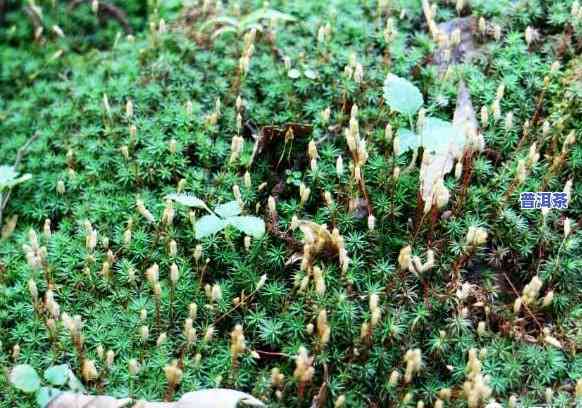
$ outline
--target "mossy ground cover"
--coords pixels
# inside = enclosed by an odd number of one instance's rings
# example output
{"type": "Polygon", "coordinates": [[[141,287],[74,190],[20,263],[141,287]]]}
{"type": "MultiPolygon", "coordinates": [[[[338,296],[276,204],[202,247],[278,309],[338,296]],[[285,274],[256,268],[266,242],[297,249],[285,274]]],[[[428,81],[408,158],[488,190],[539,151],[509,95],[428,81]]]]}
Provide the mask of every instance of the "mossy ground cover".
{"type": "Polygon", "coordinates": [[[14,187],[3,213],[3,237],[0,244],[0,407],[35,406],[34,398],[9,385],[8,374],[16,364],[28,363],[41,372],[53,365],[68,364],[91,393],[159,400],[194,390],[221,386],[249,392],[274,407],[325,406],[484,406],[493,400],[505,404],[572,406],[582,378],[582,267],[580,183],[576,180],[582,170],[581,119],[581,13],[571,0],[440,1],[431,9],[414,0],[366,1],[300,1],[189,4],[170,2],[158,5],[131,1],[106,3],[126,13],[123,21],[82,2],[74,7],[64,2],[5,3],[0,34],[0,164],[13,165],[19,149],[34,136],[16,170],[33,178],[14,187]],[[460,91],[468,95],[472,108],[461,100],[461,107],[476,117],[478,127],[446,176],[436,183],[426,205],[427,145],[414,153],[403,147],[407,129],[420,131],[429,118],[452,123],[460,91]],[[267,224],[264,236],[251,238],[231,226],[198,240],[195,225],[208,212],[165,199],[176,191],[195,196],[211,207],[237,200],[244,214],[260,217],[267,224]],[[398,112],[384,88],[388,73],[407,80],[421,91],[422,109],[408,114],[398,112]],[[520,192],[567,191],[569,208],[546,212],[520,209],[520,192]],[[433,26],[462,17],[467,23],[459,32],[439,37],[433,26]]]}

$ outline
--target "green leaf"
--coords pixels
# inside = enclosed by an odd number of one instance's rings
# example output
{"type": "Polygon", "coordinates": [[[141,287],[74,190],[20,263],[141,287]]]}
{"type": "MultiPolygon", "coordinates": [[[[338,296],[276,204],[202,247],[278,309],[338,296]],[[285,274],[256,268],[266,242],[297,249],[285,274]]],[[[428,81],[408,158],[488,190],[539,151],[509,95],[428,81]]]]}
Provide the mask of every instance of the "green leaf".
{"type": "Polygon", "coordinates": [[[464,144],[464,134],[456,128],[449,122],[436,118],[429,117],[427,118],[421,134],[422,146],[430,152],[441,152],[445,151],[451,147],[456,148],[462,148],[464,144]]]}
{"type": "Polygon", "coordinates": [[[227,219],[228,224],[233,226],[242,232],[246,234],[256,238],[260,238],[265,232],[265,225],[264,221],[260,218],[252,216],[235,216],[227,219]]]}
{"type": "Polygon", "coordinates": [[[0,191],[14,186],[28,180],[32,177],[30,174],[26,174],[19,177],[16,171],[13,166],[2,165],[0,168],[0,191]]]}
{"type": "Polygon", "coordinates": [[[46,408],[51,401],[57,397],[62,394],[62,391],[49,387],[43,387],[36,393],[36,402],[40,408],[46,408]]]}
{"type": "Polygon", "coordinates": [[[236,18],[225,16],[220,16],[206,20],[207,21],[202,24],[199,31],[204,31],[209,27],[216,24],[222,24],[228,26],[237,27],[239,26],[239,22],[236,18]]]}
{"type": "Polygon", "coordinates": [[[263,12],[263,18],[268,19],[275,19],[281,21],[296,21],[295,17],[289,14],[280,12],[276,10],[272,9],[264,9],[263,12]]]}
{"type": "Polygon", "coordinates": [[[405,153],[408,149],[415,149],[421,145],[430,153],[441,153],[452,147],[454,149],[458,148],[462,149],[464,142],[464,138],[463,133],[449,122],[436,118],[427,118],[420,137],[415,133],[408,129],[404,128],[399,129],[397,133],[399,137],[401,153],[405,153]]]}
{"type": "Polygon", "coordinates": [[[232,201],[227,203],[218,205],[214,208],[215,213],[224,218],[226,218],[238,215],[242,212],[238,201],[232,201]]]}
{"type": "Polygon", "coordinates": [[[421,93],[417,87],[407,80],[389,73],[384,82],[384,97],[387,104],[393,110],[405,114],[412,115],[418,111],[423,104],[423,98],[421,93]]]}
{"type": "Polygon", "coordinates": [[[314,80],[317,78],[317,72],[313,70],[309,69],[308,69],[304,71],[304,73],[305,77],[309,79],[314,80]]]}
{"type": "Polygon", "coordinates": [[[209,236],[218,232],[222,230],[227,224],[225,220],[221,219],[215,215],[205,215],[198,220],[195,225],[195,235],[196,239],[200,239],[209,236]]]}
{"type": "Polygon", "coordinates": [[[63,385],[68,381],[69,375],[70,370],[67,364],[62,364],[64,365],[55,366],[48,368],[44,373],[44,377],[46,381],[53,385],[59,385],[57,386],[63,385]]]}
{"type": "Polygon", "coordinates": [[[36,371],[32,366],[25,364],[21,365],[18,365],[13,368],[10,373],[9,378],[10,383],[16,388],[26,393],[32,393],[36,391],[40,388],[40,379],[36,371]]]}
{"type": "Polygon", "coordinates": [[[414,132],[408,129],[404,128],[400,128],[397,132],[399,139],[400,150],[401,154],[402,154],[411,149],[413,150],[420,146],[420,137],[414,132]]]}
{"type": "Polygon", "coordinates": [[[17,178],[18,174],[15,170],[13,166],[2,165],[1,167],[0,165],[0,187],[3,186],[7,185],[15,179],[17,178]]]}
{"type": "Polygon", "coordinates": [[[292,79],[296,79],[300,77],[301,75],[300,71],[297,69],[292,69],[288,71],[288,77],[292,79]]]}
{"type": "Polygon", "coordinates": [[[204,201],[190,194],[184,193],[174,193],[166,195],[166,198],[174,201],[185,206],[196,208],[205,209],[210,211],[204,201]]]}
{"type": "Polygon", "coordinates": [[[253,12],[241,19],[240,24],[241,26],[246,27],[250,25],[258,22],[263,19],[274,20],[274,19],[282,21],[295,21],[294,17],[288,14],[280,12],[276,10],[264,8],[253,12]]]}

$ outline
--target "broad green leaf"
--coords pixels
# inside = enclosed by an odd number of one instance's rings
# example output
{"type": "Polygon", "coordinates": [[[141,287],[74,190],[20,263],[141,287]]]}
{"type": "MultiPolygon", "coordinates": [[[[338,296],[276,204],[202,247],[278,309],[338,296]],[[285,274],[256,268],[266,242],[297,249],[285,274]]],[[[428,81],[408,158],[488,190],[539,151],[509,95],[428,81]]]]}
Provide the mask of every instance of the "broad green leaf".
{"type": "Polygon", "coordinates": [[[241,213],[241,209],[239,205],[238,201],[232,201],[222,204],[218,205],[214,208],[214,212],[220,216],[226,218],[238,215],[241,213]]]}
{"type": "Polygon", "coordinates": [[[166,198],[174,201],[180,204],[190,207],[204,209],[210,211],[204,201],[190,194],[184,193],[173,193],[166,196],[166,198]]]}
{"type": "Polygon", "coordinates": [[[221,24],[234,27],[238,27],[239,26],[239,22],[236,18],[225,16],[220,16],[213,18],[209,19],[201,25],[200,30],[200,31],[204,31],[205,30],[209,27],[216,24],[221,24]]]}
{"type": "Polygon", "coordinates": [[[215,215],[206,215],[197,220],[195,227],[195,235],[196,239],[200,239],[216,233],[222,230],[226,225],[226,221],[221,219],[215,215]]]}
{"type": "Polygon", "coordinates": [[[234,216],[236,217],[231,217],[226,220],[228,223],[247,235],[258,238],[265,234],[265,225],[264,221],[260,218],[252,216],[234,216]]]}
{"type": "Polygon", "coordinates": [[[258,22],[263,19],[273,20],[274,19],[282,21],[295,21],[294,17],[288,14],[284,13],[271,9],[261,9],[253,12],[241,19],[240,26],[246,27],[250,25],[258,22]]]}
{"type": "Polygon", "coordinates": [[[62,391],[49,387],[43,387],[36,393],[36,402],[40,408],[46,408],[50,402],[58,396],[62,394],[62,391]]]}
{"type": "Polygon", "coordinates": [[[69,375],[70,370],[67,364],[62,365],[54,366],[47,369],[44,373],[44,377],[46,381],[53,385],[63,385],[68,381],[69,375]]]}
{"type": "Polygon", "coordinates": [[[449,122],[436,118],[427,118],[420,137],[415,133],[408,129],[403,128],[399,129],[397,133],[399,137],[400,143],[401,153],[405,153],[408,149],[415,149],[421,145],[430,153],[437,153],[445,151],[450,148],[454,149],[461,148],[464,144],[464,137],[462,133],[449,122]]]}
{"type": "Polygon", "coordinates": [[[401,154],[402,154],[411,149],[413,150],[420,146],[420,137],[415,133],[408,129],[404,128],[400,128],[397,132],[399,139],[400,150],[401,154]]]}
{"type": "Polygon", "coordinates": [[[384,82],[384,97],[386,102],[391,109],[400,113],[411,115],[415,114],[423,104],[423,98],[421,93],[417,87],[407,80],[389,73],[384,82]]]}
{"type": "Polygon", "coordinates": [[[312,80],[315,80],[317,77],[318,76],[316,71],[309,69],[308,69],[304,71],[304,73],[305,77],[312,80]]]}
{"type": "Polygon", "coordinates": [[[288,77],[292,79],[296,79],[300,77],[301,74],[299,70],[297,69],[292,69],[288,71],[288,77]]]}
{"type": "Polygon", "coordinates": [[[15,170],[13,166],[2,165],[1,167],[0,165],[0,189],[4,186],[8,186],[8,184],[18,177],[18,173],[15,170]]]}
{"type": "Polygon", "coordinates": [[[436,118],[428,117],[421,134],[422,144],[424,148],[433,153],[445,151],[451,148],[455,149],[460,148],[464,145],[464,134],[456,128],[449,122],[436,118]]]}
{"type": "Polygon", "coordinates": [[[30,174],[26,174],[19,177],[16,171],[13,166],[2,165],[0,168],[0,191],[14,186],[28,180],[32,177],[30,174]]]}
{"type": "Polygon", "coordinates": [[[16,388],[26,393],[32,393],[36,391],[40,388],[40,379],[36,371],[32,366],[25,364],[15,366],[11,371],[9,377],[10,383],[16,388]]]}
{"type": "Polygon", "coordinates": [[[276,10],[272,9],[265,9],[267,10],[263,10],[263,18],[268,19],[276,19],[282,21],[296,21],[295,17],[289,14],[280,12],[276,10]]]}

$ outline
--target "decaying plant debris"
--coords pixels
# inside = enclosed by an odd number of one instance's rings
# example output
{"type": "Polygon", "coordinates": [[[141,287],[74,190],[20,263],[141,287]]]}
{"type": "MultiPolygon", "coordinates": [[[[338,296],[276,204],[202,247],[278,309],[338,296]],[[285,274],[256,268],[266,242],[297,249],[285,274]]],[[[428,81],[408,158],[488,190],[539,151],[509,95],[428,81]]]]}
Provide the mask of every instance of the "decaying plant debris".
{"type": "Polygon", "coordinates": [[[47,408],[127,408],[131,407],[136,408],[217,408],[256,407],[264,407],[264,404],[251,396],[238,391],[222,389],[212,389],[184,394],[177,402],[149,402],[141,400],[137,401],[129,399],[120,399],[104,396],[92,396],[68,393],[63,394],[52,401],[47,408]]]}
{"type": "Polygon", "coordinates": [[[582,82],[582,6],[579,0],[333,1],[97,0],[0,2],[0,408],[158,407],[167,408],[258,406],[283,407],[483,407],[576,406],[582,396],[582,208],[580,203],[582,82]],[[545,205],[548,196],[565,208],[522,208],[522,204],[545,205]],[[525,193],[549,192],[530,202],[525,193]]]}

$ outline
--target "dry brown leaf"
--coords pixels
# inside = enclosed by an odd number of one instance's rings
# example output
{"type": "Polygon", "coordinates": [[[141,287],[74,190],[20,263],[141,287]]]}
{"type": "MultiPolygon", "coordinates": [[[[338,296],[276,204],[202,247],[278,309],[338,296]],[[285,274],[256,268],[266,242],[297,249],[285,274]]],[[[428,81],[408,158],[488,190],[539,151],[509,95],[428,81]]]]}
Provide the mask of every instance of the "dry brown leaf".
{"type": "MultiPolygon", "coordinates": [[[[458,91],[456,107],[453,118],[453,127],[463,134],[462,143],[450,143],[445,148],[432,153],[425,151],[423,155],[420,173],[421,185],[421,195],[424,202],[432,201],[434,188],[438,180],[443,179],[452,169],[455,160],[460,160],[469,141],[478,140],[482,143],[482,139],[478,139],[477,122],[475,112],[470,97],[470,95],[463,81],[460,81],[458,91]]],[[[455,138],[451,140],[459,141],[455,138]]]]}
{"type": "Polygon", "coordinates": [[[461,35],[459,44],[453,47],[440,46],[434,53],[434,63],[439,66],[439,70],[444,73],[450,64],[456,64],[469,61],[479,53],[473,38],[473,29],[476,24],[476,19],[471,16],[468,17],[456,18],[437,25],[439,33],[450,38],[453,32],[458,29],[461,35]],[[448,47],[450,49],[448,61],[446,57],[448,47]]]}
{"type": "Polygon", "coordinates": [[[251,407],[262,407],[266,406],[262,402],[250,395],[239,391],[227,389],[208,389],[184,394],[180,400],[176,402],[133,402],[130,398],[118,399],[108,396],[93,396],[70,393],[63,393],[50,403],[47,408],[123,408],[128,407],[151,408],[232,408],[248,406],[251,407]]]}
{"type": "Polygon", "coordinates": [[[458,87],[458,92],[456,106],[453,117],[453,126],[464,131],[465,137],[468,138],[478,133],[478,124],[474,108],[472,104],[469,92],[463,81],[461,80],[458,87]]]}

